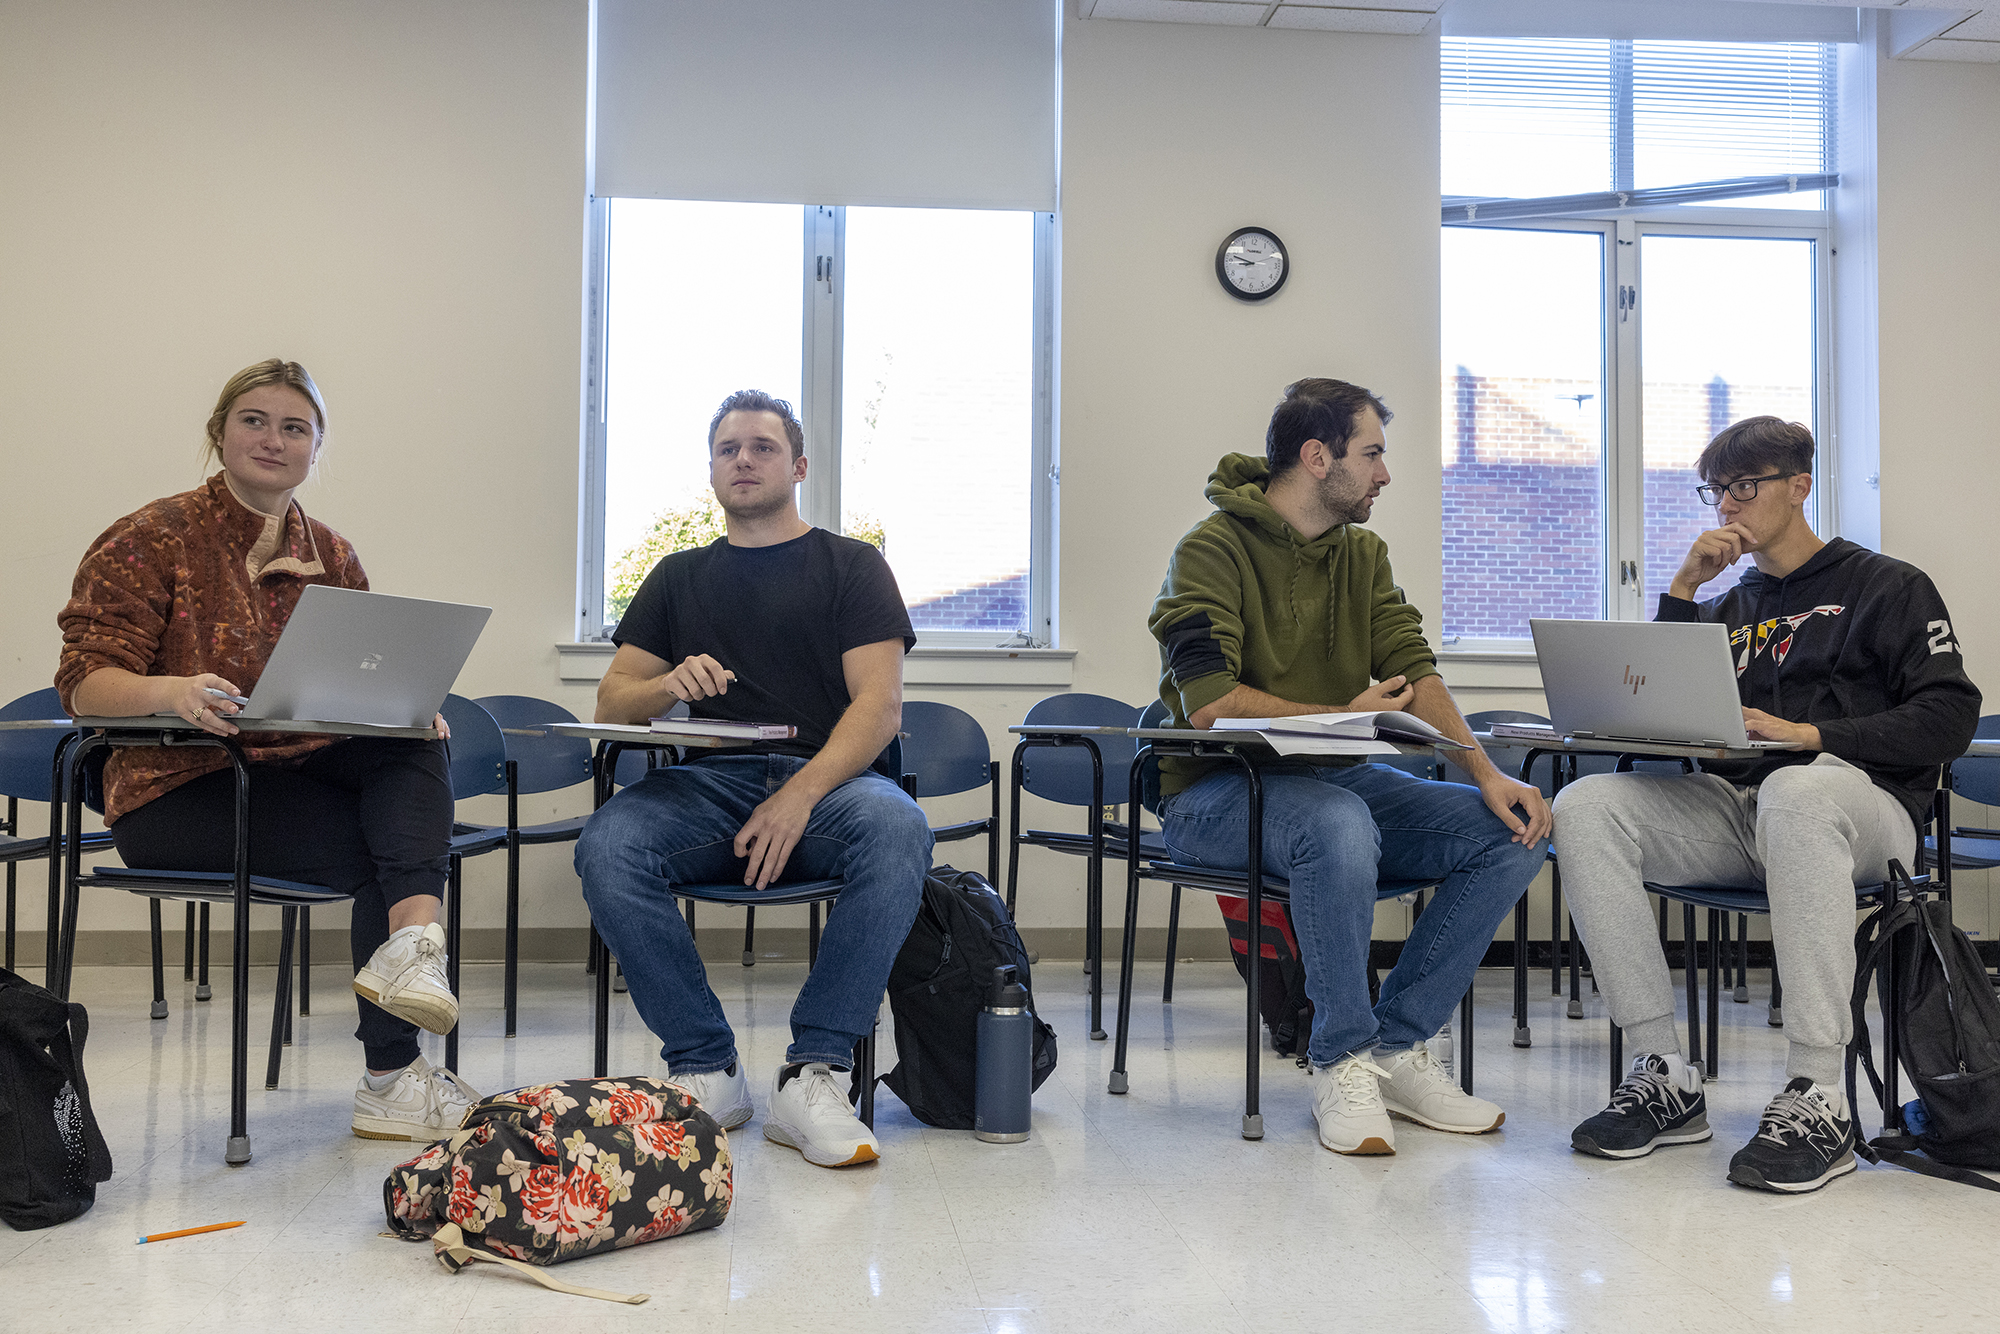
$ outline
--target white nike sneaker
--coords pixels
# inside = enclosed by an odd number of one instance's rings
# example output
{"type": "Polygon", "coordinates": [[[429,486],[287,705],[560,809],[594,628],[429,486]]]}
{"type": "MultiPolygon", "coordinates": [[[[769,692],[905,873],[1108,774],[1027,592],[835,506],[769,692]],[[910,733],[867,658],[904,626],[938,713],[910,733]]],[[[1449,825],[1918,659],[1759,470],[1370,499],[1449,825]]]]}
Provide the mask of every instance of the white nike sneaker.
{"type": "Polygon", "coordinates": [[[392,934],[377,950],[355,977],[353,987],[358,994],[396,1016],[438,1035],[448,1033],[457,1022],[458,1003],[450,988],[446,972],[445,937],[442,926],[434,923],[424,927],[407,927],[392,934]]]}
{"type": "Polygon", "coordinates": [[[1381,1082],[1382,1099],[1389,1112],[1438,1130],[1477,1135],[1500,1127],[1506,1115],[1497,1105],[1464,1092],[1436,1058],[1426,1043],[1419,1041],[1408,1051],[1392,1054],[1377,1053],[1377,1064],[1385,1071],[1381,1082]]]}
{"type": "Polygon", "coordinates": [[[682,1089],[726,1130],[736,1129],[750,1120],[754,1110],[747,1082],[739,1061],[722,1071],[685,1074],[669,1073],[665,1081],[682,1089]]]}
{"type": "Polygon", "coordinates": [[[1381,1096],[1380,1081],[1386,1073],[1363,1056],[1349,1056],[1328,1067],[1314,1067],[1311,1073],[1315,1116],[1322,1145],[1334,1152],[1349,1155],[1386,1155],[1394,1153],[1394,1131],[1381,1096]]]}
{"type": "Polygon", "coordinates": [[[871,1131],[858,1120],[841,1084],[844,1078],[825,1063],[815,1062],[797,1066],[784,1064],[777,1072],[763,1127],[766,1139],[797,1149],[809,1162],[826,1167],[841,1167],[878,1160],[879,1146],[871,1131]]]}
{"type": "Polygon", "coordinates": [[[392,1140],[435,1140],[460,1128],[467,1111],[481,1100],[481,1095],[452,1072],[431,1066],[421,1055],[401,1071],[387,1089],[377,1092],[370,1088],[365,1074],[356,1089],[351,1127],[357,1137],[392,1140]]]}

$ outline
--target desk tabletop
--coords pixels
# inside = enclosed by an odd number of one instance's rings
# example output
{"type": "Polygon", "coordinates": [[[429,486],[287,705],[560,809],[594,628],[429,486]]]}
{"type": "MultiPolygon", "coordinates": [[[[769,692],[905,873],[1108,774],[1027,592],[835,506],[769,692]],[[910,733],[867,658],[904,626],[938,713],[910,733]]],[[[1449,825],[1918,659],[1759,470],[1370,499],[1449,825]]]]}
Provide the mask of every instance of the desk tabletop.
{"type": "MultiPolygon", "coordinates": [[[[432,727],[397,727],[351,723],[336,723],[306,720],[256,719],[236,715],[228,719],[245,732],[437,740],[438,734],[432,727]]],[[[73,720],[73,726],[108,731],[204,732],[198,725],[176,715],[150,715],[134,717],[79,717],[73,720]]]]}
{"type": "Polygon", "coordinates": [[[47,730],[71,730],[77,725],[70,718],[55,718],[53,719],[28,719],[0,720],[0,731],[47,730]]]}
{"type": "MultiPolygon", "coordinates": [[[[721,749],[746,747],[752,743],[746,739],[722,737],[704,734],[663,731],[644,725],[551,722],[545,729],[559,735],[598,741],[611,741],[640,746],[647,745],[721,749]]],[[[513,729],[526,734],[539,734],[533,729],[513,729]]]]}
{"type": "Polygon", "coordinates": [[[1017,724],[1006,729],[1011,733],[1024,736],[1092,736],[1099,735],[1124,737],[1134,735],[1133,729],[1117,725],[1017,724]]]}
{"type": "Polygon", "coordinates": [[[1622,740],[1582,740],[1572,737],[1530,738],[1514,736],[1496,736],[1489,732],[1478,732],[1473,735],[1484,746],[1512,749],[1535,749],[1550,753],[1601,755],[1636,755],[1666,758],[1723,759],[1756,759],[1772,754],[1772,749],[1622,740]]]}
{"type": "Polygon", "coordinates": [[[1965,755],[1969,757],[2000,758],[2000,740],[1990,740],[1982,739],[1972,741],[1966,748],[1965,755]]]}
{"type": "MultiPolygon", "coordinates": [[[[1138,741],[1200,743],[1231,745],[1245,744],[1270,748],[1259,732],[1234,729],[1132,728],[1125,733],[1138,741]]],[[[1438,753],[1438,747],[1397,741],[1370,741],[1371,745],[1393,745],[1396,754],[1422,755],[1438,753]]],[[[1301,752],[1301,757],[1369,759],[1371,754],[1379,755],[1386,752],[1367,752],[1307,752],[1301,752]]],[[[1303,739],[1339,740],[1339,738],[1312,738],[1303,739]]]]}

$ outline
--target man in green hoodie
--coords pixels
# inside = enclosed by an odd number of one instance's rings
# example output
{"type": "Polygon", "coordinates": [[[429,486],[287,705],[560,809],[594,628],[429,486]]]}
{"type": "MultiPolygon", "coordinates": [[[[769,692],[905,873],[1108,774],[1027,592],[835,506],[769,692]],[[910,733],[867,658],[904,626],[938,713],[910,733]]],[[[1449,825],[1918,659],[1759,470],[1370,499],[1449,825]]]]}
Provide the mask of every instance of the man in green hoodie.
{"type": "MultiPolygon", "coordinates": [[[[1342,757],[1299,757],[1262,766],[1264,870],[1291,883],[1291,906],[1314,1012],[1308,1050],[1320,1140],[1344,1155],[1394,1153],[1391,1113],[1436,1129],[1481,1134],[1505,1121],[1501,1108],[1461,1092],[1426,1046],[1468,986],[1493,934],[1542,864],[1552,816],[1538,790],[1501,775],[1475,744],[1459,758],[1477,787],[1421,780],[1396,769],[1342,757]],[[1437,888],[1371,1008],[1366,977],[1378,884],[1437,888]]],[[[1383,539],[1360,527],[1389,476],[1383,461],[1389,409],[1367,390],[1335,379],[1305,379],[1287,388],[1268,425],[1265,458],[1230,453],[1222,459],[1205,492],[1218,510],[1178,543],[1148,625],[1162,646],[1161,696],[1177,727],[1204,728],[1220,718],[1407,709],[1457,741],[1473,740],[1421,633],[1421,616],[1394,583],[1383,539]]],[[[1233,765],[1190,760],[1163,760],[1161,815],[1166,845],[1181,860],[1240,871],[1246,863],[1246,780],[1233,765]]]]}

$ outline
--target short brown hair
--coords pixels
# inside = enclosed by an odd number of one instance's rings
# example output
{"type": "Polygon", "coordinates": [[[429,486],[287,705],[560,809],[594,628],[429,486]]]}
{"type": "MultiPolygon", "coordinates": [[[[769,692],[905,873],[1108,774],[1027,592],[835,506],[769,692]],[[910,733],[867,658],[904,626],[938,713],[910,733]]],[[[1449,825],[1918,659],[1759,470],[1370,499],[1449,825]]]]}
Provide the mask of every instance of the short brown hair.
{"type": "Polygon", "coordinates": [[[1385,426],[1394,416],[1381,399],[1360,386],[1329,378],[1306,378],[1287,386],[1280,404],[1275,407],[1267,429],[1266,452],[1270,480],[1276,481],[1298,463],[1301,446],[1309,439],[1317,439],[1328,446],[1335,460],[1344,458],[1361,410],[1372,408],[1385,426]]]}
{"type": "Polygon", "coordinates": [[[212,456],[217,463],[221,462],[221,442],[224,425],[231,407],[246,392],[269,385],[284,385],[301,393],[312,404],[319,438],[326,435],[326,410],[323,398],[311,376],[299,363],[273,357],[240,370],[225,383],[206,426],[205,456],[212,456]]]}
{"type": "Polygon", "coordinates": [[[734,392],[723,401],[712,418],[708,434],[708,446],[712,454],[716,434],[724,419],[732,412],[768,412],[780,416],[790,448],[792,460],[796,462],[803,454],[804,439],[802,426],[789,402],[775,397],[763,391],[746,389],[734,392]]]}
{"type": "Polygon", "coordinates": [[[1812,474],[1815,456],[1815,442],[1809,429],[1800,423],[1788,423],[1775,416],[1764,415],[1739,420],[1716,435],[1696,460],[1696,470],[1704,482],[1714,483],[1721,478],[1741,478],[1772,469],[1788,474],[1812,474]]]}

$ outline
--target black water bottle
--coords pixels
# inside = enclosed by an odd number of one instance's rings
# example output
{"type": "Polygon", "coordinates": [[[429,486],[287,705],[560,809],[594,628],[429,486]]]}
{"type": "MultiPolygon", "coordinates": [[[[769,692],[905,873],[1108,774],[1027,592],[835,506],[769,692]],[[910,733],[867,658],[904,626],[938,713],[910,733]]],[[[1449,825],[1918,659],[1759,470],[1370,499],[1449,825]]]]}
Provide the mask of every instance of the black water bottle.
{"type": "Polygon", "coordinates": [[[1029,995],[1013,965],[996,966],[986,1005],[977,1016],[975,1110],[975,1136],[984,1142],[1017,1143],[1029,1138],[1031,1115],[1033,1033],[1035,1019],[1028,1009],[1029,995]]]}

